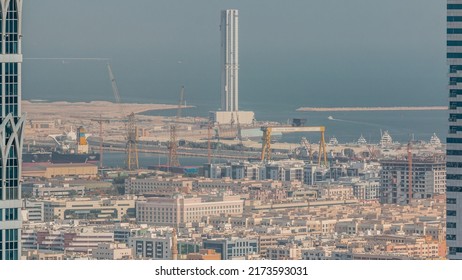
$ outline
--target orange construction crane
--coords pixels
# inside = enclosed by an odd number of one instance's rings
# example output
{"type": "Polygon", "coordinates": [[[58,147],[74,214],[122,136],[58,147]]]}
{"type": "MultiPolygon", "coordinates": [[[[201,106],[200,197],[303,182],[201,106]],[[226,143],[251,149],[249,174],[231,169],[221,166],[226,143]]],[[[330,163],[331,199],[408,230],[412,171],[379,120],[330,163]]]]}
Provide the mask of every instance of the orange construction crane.
{"type": "Polygon", "coordinates": [[[409,141],[407,147],[407,151],[408,169],[408,204],[412,203],[411,202],[412,196],[412,189],[413,185],[412,178],[412,167],[413,163],[412,160],[411,141],[409,141]]]}

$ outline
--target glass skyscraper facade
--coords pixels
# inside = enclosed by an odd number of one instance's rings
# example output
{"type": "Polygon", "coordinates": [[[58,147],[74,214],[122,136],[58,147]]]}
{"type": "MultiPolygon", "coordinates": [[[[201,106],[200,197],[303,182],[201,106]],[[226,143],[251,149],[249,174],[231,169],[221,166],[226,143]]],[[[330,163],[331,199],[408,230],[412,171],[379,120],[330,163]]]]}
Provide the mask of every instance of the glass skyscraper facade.
{"type": "Polygon", "coordinates": [[[20,258],[21,250],[21,244],[20,240],[21,234],[21,181],[20,183],[23,139],[23,126],[25,118],[21,112],[21,65],[22,61],[21,46],[21,32],[22,0],[0,0],[0,119],[0,177],[1,181],[0,190],[0,260],[15,260],[20,258]]]}

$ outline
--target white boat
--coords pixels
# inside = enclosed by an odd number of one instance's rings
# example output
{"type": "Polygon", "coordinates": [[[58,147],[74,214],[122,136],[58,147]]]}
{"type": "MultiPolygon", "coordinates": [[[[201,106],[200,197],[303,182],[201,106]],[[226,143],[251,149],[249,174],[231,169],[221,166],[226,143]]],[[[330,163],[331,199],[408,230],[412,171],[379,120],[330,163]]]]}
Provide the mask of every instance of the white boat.
{"type": "Polygon", "coordinates": [[[335,146],[338,145],[338,139],[337,141],[336,137],[331,137],[328,144],[329,145],[335,146]]]}
{"type": "Polygon", "coordinates": [[[430,141],[430,145],[435,147],[439,147],[441,146],[441,142],[439,138],[437,137],[436,133],[432,133],[434,134],[432,135],[430,141]]]}
{"type": "Polygon", "coordinates": [[[366,139],[364,138],[362,134],[361,134],[360,138],[357,140],[357,144],[362,145],[366,145],[367,143],[366,139]]]}
{"type": "Polygon", "coordinates": [[[328,116],[329,121],[330,120],[332,120],[335,119],[331,116],[328,116]]]}
{"type": "Polygon", "coordinates": [[[384,131],[381,137],[380,144],[381,147],[384,147],[389,146],[393,144],[393,140],[388,131],[384,131]]]}

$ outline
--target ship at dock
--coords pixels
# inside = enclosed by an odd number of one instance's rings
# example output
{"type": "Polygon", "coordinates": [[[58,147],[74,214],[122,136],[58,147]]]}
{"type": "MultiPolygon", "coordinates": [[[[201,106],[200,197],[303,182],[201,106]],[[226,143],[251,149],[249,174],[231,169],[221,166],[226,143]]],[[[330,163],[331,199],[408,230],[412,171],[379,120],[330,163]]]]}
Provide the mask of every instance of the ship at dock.
{"type": "Polygon", "coordinates": [[[91,152],[86,138],[91,135],[86,135],[85,129],[81,126],[76,131],[71,128],[70,131],[66,131],[61,134],[47,136],[53,139],[56,145],[55,149],[52,151],[26,152],[23,153],[23,162],[32,163],[48,162],[57,164],[76,163],[97,163],[100,159],[100,154],[98,153],[91,152]]]}

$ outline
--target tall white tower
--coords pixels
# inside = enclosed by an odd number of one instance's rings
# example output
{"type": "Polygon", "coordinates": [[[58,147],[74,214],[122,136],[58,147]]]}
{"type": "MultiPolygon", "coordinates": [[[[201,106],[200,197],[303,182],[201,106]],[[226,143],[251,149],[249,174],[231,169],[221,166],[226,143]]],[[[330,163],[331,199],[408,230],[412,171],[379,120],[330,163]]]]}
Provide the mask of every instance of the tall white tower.
{"type": "Polygon", "coordinates": [[[238,10],[231,9],[221,11],[221,22],[220,26],[221,34],[221,69],[222,73],[221,84],[221,111],[239,111],[238,102],[238,82],[239,58],[238,35],[238,10]]]}
{"type": "Polygon", "coordinates": [[[0,228],[0,260],[16,260],[20,258],[21,250],[21,182],[20,184],[23,140],[23,130],[25,117],[21,112],[21,65],[22,61],[21,38],[22,0],[0,0],[0,115],[0,228]]]}

